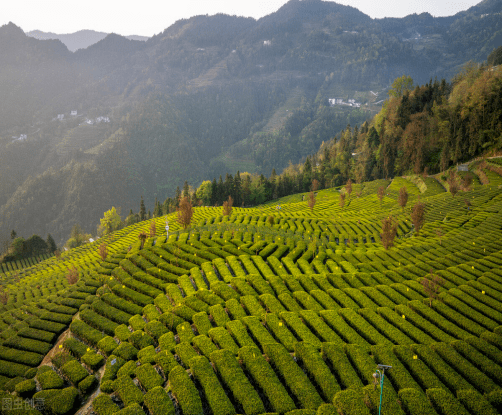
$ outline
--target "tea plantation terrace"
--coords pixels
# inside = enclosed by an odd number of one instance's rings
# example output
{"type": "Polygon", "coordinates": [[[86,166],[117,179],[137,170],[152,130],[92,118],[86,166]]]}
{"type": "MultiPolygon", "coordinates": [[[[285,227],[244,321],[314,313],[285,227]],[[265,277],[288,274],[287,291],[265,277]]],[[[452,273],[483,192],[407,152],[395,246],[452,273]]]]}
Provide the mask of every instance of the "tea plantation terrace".
{"type": "Polygon", "coordinates": [[[54,414],[93,413],[100,415],[235,415],[285,414],[292,415],[366,415],[378,413],[380,387],[373,384],[377,364],[392,365],[385,378],[381,414],[406,415],[501,414],[502,339],[501,175],[470,165],[477,179],[468,190],[452,195],[436,178],[415,176],[356,184],[342,207],[339,198],[345,187],[318,191],[313,210],[307,206],[308,195],[293,195],[256,208],[233,208],[230,216],[222,216],[222,208],[196,207],[190,228],[183,230],[176,221],[176,213],[135,224],[112,234],[107,241],[108,257],[101,261],[98,242],[83,246],[20,271],[18,281],[11,270],[0,275],[9,296],[0,313],[0,391],[4,414],[54,414]],[[390,215],[397,221],[397,236],[392,247],[386,250],[381,242],[382,220],[390,215]],[[425,224],[416,237],[410,213],[419,195],[425,206],[425,224]],[[444,281],[437,298],[430,302],[421,280],[434,274],[444,281]],[[156,235],[147,239],[142,249],[138,233],[148,232],[153,221],[156,225],[156,235]],[[398,192],[405,187],[410,197],[404,210],[397,204],[398,192]],[[79,282],[70,285],[65,276],[72,266],[79,271],[79,282]],[[19,404],[20,399],[45,405],[35,408],[19,404]],[[382,185],[386,190],[381,204],[376,193],[382,185]],[[163,230],[166,218],[170,224],[169,239],[163,230]]]}

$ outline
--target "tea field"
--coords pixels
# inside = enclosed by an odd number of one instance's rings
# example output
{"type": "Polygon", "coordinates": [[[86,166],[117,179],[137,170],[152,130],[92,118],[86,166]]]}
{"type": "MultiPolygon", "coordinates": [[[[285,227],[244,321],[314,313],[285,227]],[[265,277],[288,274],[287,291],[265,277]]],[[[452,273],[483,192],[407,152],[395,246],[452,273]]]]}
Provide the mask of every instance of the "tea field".
{"type": "MultiPolygon", "coordinates": [[[[502,195],[500,174],[475,164],[470,167],[476,177],[469,190],[452,195],[436,178],[415,176],[355,184],[341,207],[340,195],[344,188],[319,190],[313,210],[307,206],[308,195],[296,194],[256,208],[233,208],[231,216],[222,216],[222,207],[195,207],[191,226],[184,231],[176,221],[176,213],[126,227],[106,239],[108,255],[103,262],[98,251],[101,240],[17,270],[3,269],[0,280],[9,298],[0,308],[0,395],[4,414],[191,415],[277,414],[300,415],[360,415],[379,414],[380,387],[373,376],[379,363],[392,366],[385,374],[381,414],[402,415],[452,415],[501,414],[502,350],[502,195]],[[381,220],[392,215],[398,223],[394,246],[386,250],[381,242],[381,220]],[[420,280],[429,275],[442,277],[444,284],[431,304],[420,280]],[[410,215],[419,195],[425,206],[425,224],[416,237],[410,215]],[[147,239],[141,250],[138,234],[151,229],[151,221],[156,223],[156,235],[147,239]],[[399,191],[404,186],[410,196],[404,210],[397,203],[399,191]],[[65,276],[73,266],[80,273],[78,282],[70,285],[65,276]],[[376,195],[380,186],[387,188],[382,203],[376,195]],[[170,234],[166,239],[165,220],[169,220],[170,234]]],[[[501,158],[483,166],[502,165],[501,158]]]]}

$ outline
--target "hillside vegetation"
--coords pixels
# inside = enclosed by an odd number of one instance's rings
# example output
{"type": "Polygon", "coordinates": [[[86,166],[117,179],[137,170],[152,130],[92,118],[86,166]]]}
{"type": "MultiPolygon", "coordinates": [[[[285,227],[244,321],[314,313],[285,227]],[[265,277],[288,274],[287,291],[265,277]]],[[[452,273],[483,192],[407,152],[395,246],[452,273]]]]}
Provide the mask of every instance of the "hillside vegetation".
{"type": "Polygon", "coordinates": [[[177,213],[133,224],[98,241],[76,248],[21,271],[1,273],[0,356],[0,395],[13,405],[2,410],[7,414],[70,414],[89,403],[83,413],[110,414],[266,414],[377,414],[380,388],[372,378],[378,364],[392,365],[384,380],[383,413],[416,415],[497,414],[501,408],[501,283],[501,158],[471,162],[468,172],[444,172],[438,179],[414,175],[326,189],[310,194],[297,194],[254,208],[234,208],[224,216],[222,208],[196,207],[189,228],[183,228],[176,221],[177,213]],[[391,217],[397,231],[392,246],[384,247],[380,237],[387,218],[391,217]],[[35,409],[15,409],[16,396],[45,406],[35,409]],[[416,217],[418,197],[423,205],[425,223],[420,227],[416,217]],[[455,192],[467,173],[474,178],[463,191],[455,192]],[[168,239],[164,229],[166,219],[171,227],[168,239]],[[449,192],[445,189],[442,176],[448,176],[449,192]]]}
{"type": "Polygon", "coordinates": [[[63,242],[74,224],[79,223],[88,233],[93,229],[103,211],[113,205],[125,212],[136,207],[142,194],[148,207],[152,207],[156,198],[162,201],[187,179],[192,186],[246,166],[248,172],[268,175],[274,167],[279,172],[291,163],[298,163],[347,126],[359,126],[379,112],[392,82],[406,73],[420,86],[436,78],[450,80],[467,61],[483,62],[494,48],[501,46],[501,1],[487,0],[455,16],[436,18],[428,14],[412,15],[402,19],[372,19],[354,8],[326,1],[305,1],[291,0],[274,13],[259,20],[225,15],[197,16],[179,21],[146,42],[131,40],[112,34],[85,49],[72,53],[59,40],[38,40],[27,36],[13,23],[0,27],[0,96],[5,97],[0,104],[0,238],[5,239],[13,228],[22,235],[51,233],[59,244],[63,242]],[[110,118],[107,125],[79,125],[103,116],[110,118]],[[329,105],[329,99],[339,99],[347,105],[329,105]],[[362,105],[350,106],[349,99],[362,105]]]}

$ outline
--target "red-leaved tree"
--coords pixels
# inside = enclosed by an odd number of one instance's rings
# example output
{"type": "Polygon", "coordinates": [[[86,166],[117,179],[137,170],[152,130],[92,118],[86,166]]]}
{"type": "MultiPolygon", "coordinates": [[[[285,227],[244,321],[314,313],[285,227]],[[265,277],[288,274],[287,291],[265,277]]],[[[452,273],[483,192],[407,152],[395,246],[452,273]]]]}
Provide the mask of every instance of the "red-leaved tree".
{"type": "Polygon", "coordinates": [[[409,197],[407,190],[405,186],[402,186],[404,187],[400,188],[398,198],[398,202],[402,209],[403,212],[408,200],[408,195],[409,197]]]}
{"type": "Polygon", "coordinates": [[[226,200],[223,204],[223,216],[230,216],[232,213],[233,202],[233,198],[230,196],[229,195],[227,202],[226,200]]]}
{"type": "Polygon", "coordinates": [[[432,301],[437,299],[442,287],[444,286],[445,282],[439,275],[435,274],[434,275],[431,269],[429,274],[421,279],[421,283],[423,287],[424,293],[428,296],[429,300],[429,305],[431,309],[432,306],[432,301]]]}
{"type": "Polygon", "coordinates": [[[382,243],[386,250],[393,246],[397,231],[397,227],[398,225],[396,221],[391,216],[382,220],[382,228],[381,239],[382,243]]]}
{"type": "Polygon", "coordinates": [[[179,203],[177,219],[178,223],[185,229],[190,225],[192,219],[193,213],[193,209],[192,204],[187,197],[183,197],[179,203]]]}
{"type": "Polygon", "coordinates": [[[423,203],[421,203],[418,199],[418,201],[414,206],[411,215],[412,222],[415,230],[416,236],[419,235],[420,230],[423,226],[425,221],[425,207],[423,203]]]}
{"type": "Polygon", "coordinates": [[[377,196],[380,202],[381,208],[382,206],[382,201],[385,194],[385,190],[384,186],[380,186],[377,191],[377,196]]]}

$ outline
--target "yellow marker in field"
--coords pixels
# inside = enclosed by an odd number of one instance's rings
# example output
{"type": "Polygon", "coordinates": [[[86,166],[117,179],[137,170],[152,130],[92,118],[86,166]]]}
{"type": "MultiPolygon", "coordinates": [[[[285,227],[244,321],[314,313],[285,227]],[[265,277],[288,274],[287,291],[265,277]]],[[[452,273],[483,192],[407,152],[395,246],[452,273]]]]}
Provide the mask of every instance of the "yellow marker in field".
{"type": "Polygon", "coordinates": [[[413,358],[415,360],[417,360],[417,355],[414,355],[413,358]]]}
{"type": "Polygon", "coordinates": [[[485,295],[485,291],[482,291],[482,294],[485,295]]]}
{"type": "Polygon", "coordinates": [[[282,322],[279,322],[279,326],[281,327],[282,326],[282,322]]]}
{"type": "Polygon", "coordinates": [[[63,346],[61,345],[59,345],[60,350],[63,346]]]}

